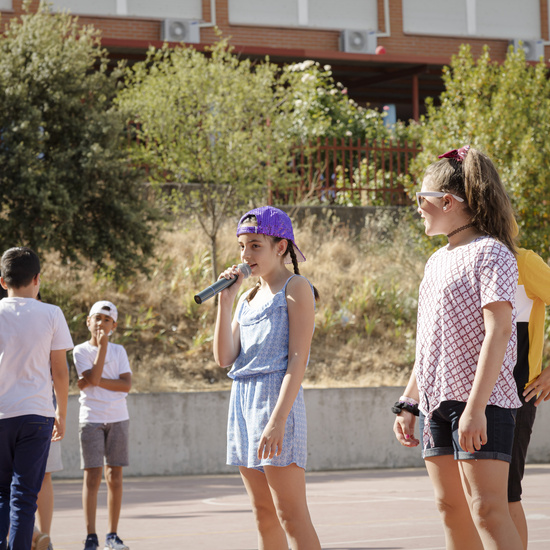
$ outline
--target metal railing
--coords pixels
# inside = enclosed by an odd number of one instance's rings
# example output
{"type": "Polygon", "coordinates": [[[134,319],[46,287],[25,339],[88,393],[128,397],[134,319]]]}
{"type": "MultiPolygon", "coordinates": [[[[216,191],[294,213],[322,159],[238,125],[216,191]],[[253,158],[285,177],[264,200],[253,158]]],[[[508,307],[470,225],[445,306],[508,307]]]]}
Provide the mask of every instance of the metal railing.
{"type": "Polygon", "coordinates": [[[292,176],[289,183],[283,186],[271,184],[268,199],[271,203],[280,203],[295,204],[306,201],[353,206],[410,205],[411,201],[406,191],[406,186],[413,178],[409,170],[410,163],[421,149],[416,143],[402,143],[392,140],[368,142],[355,141],[351,139],[320,139],[316,142],[295,146],[290,171],[292,176]]]}
{"type": "MultiPolygon", "coordinates": [[[[292,153],[285,181],[267,182],[268,204],[298,204],[306,202],[321,204],[333,204],[349,206],[382,206],[411,205],[412,203],[405,186],[414,179],[410,171],[410,164],[422,148],[415,142],[401,142],[394,140],[361,141],[351,138],[319,138],[314,142],[292,146],[292,153]]],[[[128,144],[140,141],[138,136],[132,131],[133,125],[128,126],[128,144]]],[[[149,166],[144,164],[140,167],[149,175],[149,166]]],[[[171,181],[171,175],[164,173],[166,181],[171,181]]]]}

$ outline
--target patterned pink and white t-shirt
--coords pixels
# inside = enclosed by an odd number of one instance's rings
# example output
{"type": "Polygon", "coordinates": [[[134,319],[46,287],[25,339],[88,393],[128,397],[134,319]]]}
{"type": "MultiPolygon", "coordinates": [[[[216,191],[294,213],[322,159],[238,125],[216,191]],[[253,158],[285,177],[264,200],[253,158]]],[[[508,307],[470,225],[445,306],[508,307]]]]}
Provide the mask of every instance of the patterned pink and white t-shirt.
{"type": "MultiPolygon", "coordinates": [[[[514,305],[518,276],[516,259],[507,247],[491,237],[483,236],[466,245],[450,250],[445,246],[433,254],[426,264],[424,277],[420,287],[417,330],[415,371],[420,397],[420,410],[429,418],[442,402],[452,400],[466,402],[470,394],[485,333],[482,308],[488,304],[500,301],[507,301],[514,305]]],[[[514,307],[512,322],[512,335],[508,344],[502,368],[488,403],[504,408],[517,408],[521,406],[517,393],[513,372],[516,361],[517,338],[514,307]]]]}

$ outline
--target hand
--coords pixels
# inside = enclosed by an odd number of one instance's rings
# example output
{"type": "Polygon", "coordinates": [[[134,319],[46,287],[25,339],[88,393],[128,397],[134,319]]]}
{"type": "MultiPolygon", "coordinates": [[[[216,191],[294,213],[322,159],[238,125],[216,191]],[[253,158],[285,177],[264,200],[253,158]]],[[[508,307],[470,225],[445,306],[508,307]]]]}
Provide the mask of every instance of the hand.
{"type": "Polygon", "coordinates": [[[260,460],[263,458],[272,458],[275,456],[281,456],[285,427],[283,423],[274,422],[270,420],[263,431],[260,441],[257,455],[260,460]]]}
{"type": "Polygon", "coordinates": [[[393,429],[397,439],[403,446],[410,447],[415,447],[419,445],[420,441],[414,437],[414,431],[416,419],[416,416],[407,411],[402,411],[396,418],[393,429]]]}
{"type": "Polygon", "coordinates": [[[534,404],[537,406],[544,401],[548,401],[550,398],[550,368],[546,367],[534,381],[525,388],[523,395],[526,401],[528,401],[538,396],[534,404]]]}
{"type": "Polygon", "coordinates": [[[244,279],[244,276],[240,270],[239,270],[237,265],[233,265],[220,274],[219,279],[232,279],[237,278],[237,281],[229,287],[223,290],[220,294],[220,298],[227,299],[233,302],[244,279]]]}
{"type": "Polygon", "coordinates": [[[60,417],[56,413],[52,435],[51,441],[59,441],[64,438],[65,430],[65,418],[60,417]]]}
{"type": "Polygon", "coordinates": [[[481,446],[487,443],[487,422],[484,409],[470,410],[467,405],[459,420],[458,431],[459,444],[462,449],[467,452],[472,453],[481,449],[481,446]]]}
{"type": "Polygon", "coordinates": [[[80,390],[82,390],[89,386],[90,385],[85,378],[79,378],[77,382],[77,385],[80,390]]]}
{"type": "Polygon", "coordinates": [[[109,342],[109,334],[104,328],[100,326],[97,330],[96,337],[98,344],[98,346],[107,346],[109,342]]]}

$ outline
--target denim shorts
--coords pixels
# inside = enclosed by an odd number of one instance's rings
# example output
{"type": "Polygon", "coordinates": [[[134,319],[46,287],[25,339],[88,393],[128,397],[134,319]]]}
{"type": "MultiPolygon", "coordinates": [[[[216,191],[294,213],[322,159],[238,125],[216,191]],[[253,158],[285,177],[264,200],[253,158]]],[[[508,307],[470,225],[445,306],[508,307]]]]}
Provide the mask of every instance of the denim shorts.
{"type": "MultiPolygon", "coordinates": [[[[458,426],[459,420],[466,406],[466,402],[452,401],[444,401],[434,412],[430,421],[429,430],[433,439],[433,447],[429,440],[422,457],[427,458],[448,455],[454,455],[456,460],[480,459],[493,459],[511,462],[515,423],[516,409],[506,409],[492,405],[487,405],[485,412],[487,420],[487,443],[478,451],[472,453],[464,451],[458,443],[458,426]]],[[[421,412],[420,417],[420,434],[424,433],[425,417],[421,412]]]]}

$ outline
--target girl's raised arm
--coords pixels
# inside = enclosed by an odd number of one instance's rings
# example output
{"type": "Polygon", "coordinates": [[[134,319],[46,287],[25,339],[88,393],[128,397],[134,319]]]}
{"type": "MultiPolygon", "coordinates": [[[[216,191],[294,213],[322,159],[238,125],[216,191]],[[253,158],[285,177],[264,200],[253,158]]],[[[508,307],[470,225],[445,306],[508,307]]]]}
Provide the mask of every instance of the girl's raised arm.
{"type": "MultiPolygon", "coordinates": [[[[238,277],[237,282],[226,289],[219,294],[218,308],[213,345],[213,350],[215,361],[220,367],[225,368],[233,365],[240,352],[240,334],[239,323],[234,319],[231,321],[232,308],[234,300],[244,278],[243,274],[237,269],[237,265],[225,271],[223,275],[230,273],[238,277]]],[[[241,298],[239,302],[243,300],[246,295],[246,292],[241,298]]]]}

